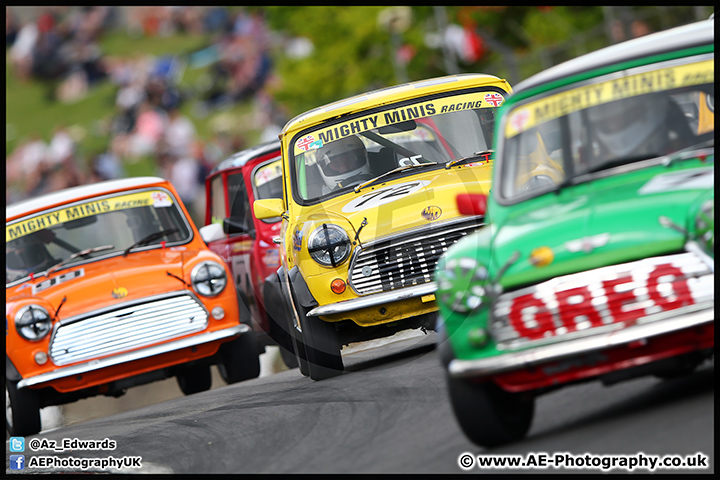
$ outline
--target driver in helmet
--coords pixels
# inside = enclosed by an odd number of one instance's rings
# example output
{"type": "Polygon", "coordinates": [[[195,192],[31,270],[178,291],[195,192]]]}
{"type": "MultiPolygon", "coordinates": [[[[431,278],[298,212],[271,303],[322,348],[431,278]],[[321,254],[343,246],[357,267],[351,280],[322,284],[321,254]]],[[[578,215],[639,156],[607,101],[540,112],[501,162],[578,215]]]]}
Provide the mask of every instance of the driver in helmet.
{"type": "Polygon", "coordinates": [[[320,173],[328,192],[340,188],[346,187],[355,182],[370,178],[370,167],[366,149],[362,141],[354,135],[324,145],[317,150],[316,155],[320,173]]]}
{"type": "Polygon", "coordinates": [[[54,236],[50,231],[44,230],[44,231],[32,233],[6,243],[6,281],[13,281],[27,276],[31,273],[35,273],[43,271],[49,268],[58,262],[48,251],[45,245],[47,239],[54,236]]]}
{"type": "Polygon", "coordinates": [[[666,155],[690,145],[694,136],[680,107],[665,95],[656,94],[627,98],[590,108],[588,112],[589,119],[595,131],[595,136],[598,141],[599,152],[595,155],[601,162],[610,159],[622,159],[634,157],[646,157],[666,155]]]}

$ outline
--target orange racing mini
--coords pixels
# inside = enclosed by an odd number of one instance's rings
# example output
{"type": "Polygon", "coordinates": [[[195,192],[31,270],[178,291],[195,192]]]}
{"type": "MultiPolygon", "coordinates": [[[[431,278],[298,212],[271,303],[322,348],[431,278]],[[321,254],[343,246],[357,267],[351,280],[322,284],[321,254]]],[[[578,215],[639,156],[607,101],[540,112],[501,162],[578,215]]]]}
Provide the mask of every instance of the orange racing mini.
{"type": "Polygon", "coordinates": [[[62,190],[6,207],[6,425],[10,435],[30,435],[41,431],[40,407],[63,404],[96,395],[121,396],[127,388],[174,376],[185,395],[205,390],[211,387],[210,364],[217,364],[225,382],[232,383],[259,376],[259,359],[249,324],[241,323],[236,294],[227,264],[207,247],[170,182],[151,176],[109,181],[62,190]]]}

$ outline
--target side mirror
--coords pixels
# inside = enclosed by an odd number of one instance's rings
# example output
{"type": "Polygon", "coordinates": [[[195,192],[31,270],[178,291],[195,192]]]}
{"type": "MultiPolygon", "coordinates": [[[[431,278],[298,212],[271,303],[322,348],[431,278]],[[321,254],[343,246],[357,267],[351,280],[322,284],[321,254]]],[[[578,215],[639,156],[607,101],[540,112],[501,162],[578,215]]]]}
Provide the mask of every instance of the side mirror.
{"type": "Polygon", "coordinates": [[[487,196],[484,194],[473,194],[466,193],[462,194],[457,194],[456,201],[459,213],[466,215],[485,215],[487,208],[487,196]]]}
{"type": "Polygon", "coordinates": [[[230,234],[245,233],[249,233],[247,228],[241,220],[235,217],[232,217],[223,219],[222,228],[225,234],[230,234]]]}
{"type": "Polygon", "coordinates": [[[266,199],[256,200],[253,204],[253,209],[255,217],[259,219],[267,219],[275,217],[281,217],[285,210],[284,207],[283,200],[278,198],[266,199]]]}
{"type": "Polygon", "coordinates": [[[225,234],[223,231],[223,226],[217,223],[212,223],[202,227],[199,230],[201,237],[206,244],[225,238],[225,234]]]}

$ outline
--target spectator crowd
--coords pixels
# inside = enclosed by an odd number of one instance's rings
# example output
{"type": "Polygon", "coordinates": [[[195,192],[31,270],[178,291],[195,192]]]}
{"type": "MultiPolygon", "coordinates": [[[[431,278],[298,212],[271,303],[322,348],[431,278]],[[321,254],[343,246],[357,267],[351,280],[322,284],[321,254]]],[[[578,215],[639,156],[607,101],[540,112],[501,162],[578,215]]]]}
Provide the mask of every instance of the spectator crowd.
{"type": "Polygon", "coordinates": [[[72,186],[126,176],[125,167],[143,158],[153,158],[156,174],[172,181],[196,222],[202,223],[204,216],[204,178],[215,164],[233,152],[249,146],[242,135],[219,130],[206,139],[199,136],[193,119],[181,111],[182,105],[193,105],[192,116],[201,119],[214,111],[222,110],[240,102],[253,101],[255,125],[267,126],[261,142],[275,138],[286,118],[265,87],[271,79],[272,67],[270,52],[272,36],[261,13],[223,7],[176,6],[135,7],[88,6],[84,7],[41,7],[33,18],[22,21],[11,7],[6,7],[6,47],[12,73],[20,82],[39,82],[45,85],[47,101],[72,102],[84,97],[98,82],[110,82],[117,87],[113,117],[105,129],[109,136],[107,148],[83,157],[78,143],[80,135],[77,126],[59,124],[46,143],[39,132],[35,132],[18,145],[6,159],[7,188],[6,201],[11,202],[72,186]],[[158,58],[145,54],[123,57],[105,57],[98,45],[102,35],[110,29],[124,27],[131,37],[148,37],[187,33],[206,34],[211,40],[208,46],[190,54],[170,55],[158,58]],[[208,67],[207,82],[202,89],[182,88],[178,82],[186,68],[208,67]]]}

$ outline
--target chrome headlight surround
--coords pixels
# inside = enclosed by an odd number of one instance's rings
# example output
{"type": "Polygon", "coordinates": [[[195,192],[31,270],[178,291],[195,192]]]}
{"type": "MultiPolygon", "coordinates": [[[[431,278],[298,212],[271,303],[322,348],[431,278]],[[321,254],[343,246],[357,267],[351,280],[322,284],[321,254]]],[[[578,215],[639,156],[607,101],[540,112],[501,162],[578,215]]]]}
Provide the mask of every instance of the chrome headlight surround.
{"type": "Polygon", "coordinates": [[[15,316],[15,324],[16,330],[20,336],[30,341],[38,341],[48,335],[52,328],[52,321],[49,313],[47,309],[37,304],[33,304],[22,307],[15,316]]]}
{"type": "Polygon", "coordinates": [[[458,313],[467,314],[477,310],[482,306],[489,306],[489,297],[485,284],[489,276],[487,268],[479,263],[476,259],[468,257],[450,258],[443,262],[443,265],[438,265],[436,277],[438,283],[437,298],[451,310],[458,313]]]}
{"type": "Polygon", "coordinates": [[[193,268],[191,272],[191,282],[194,290],[200,295],[207,297],[212,297],[216,296],[222,292],[228,283],[227,273],[224,267],[218,263],[213,261],[204,261],[193,268]]]}
{"type": "Polygon", "coordinates": [[[337,225],[327,223],[323,223],[320,227],[316,228],[308,237],[307,246],[308,251],[311,257],[319,264],[326,267],[336,267],[342,263],[350,256],[351,250],[351,243],[348,234],[344,229],[337,225]]]}

